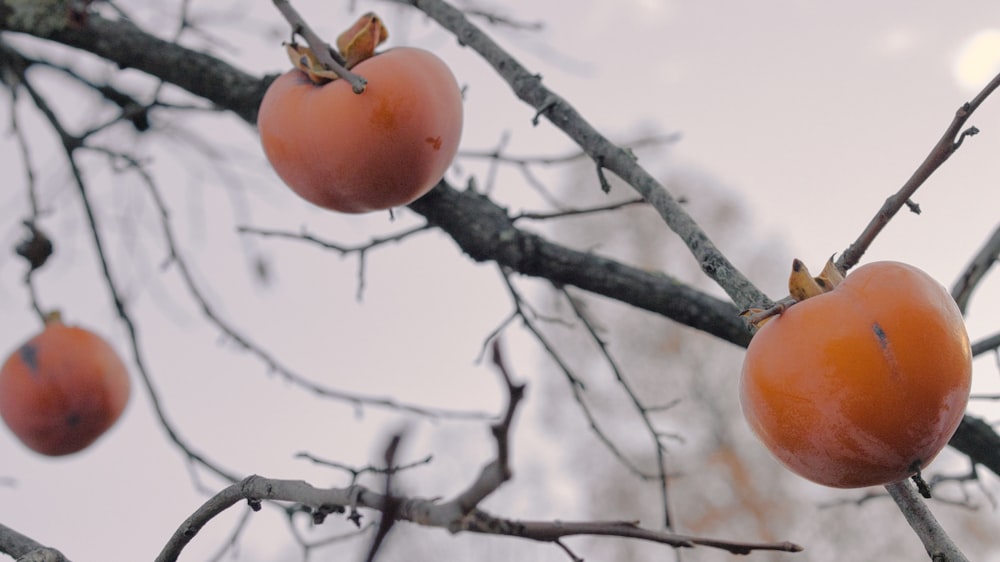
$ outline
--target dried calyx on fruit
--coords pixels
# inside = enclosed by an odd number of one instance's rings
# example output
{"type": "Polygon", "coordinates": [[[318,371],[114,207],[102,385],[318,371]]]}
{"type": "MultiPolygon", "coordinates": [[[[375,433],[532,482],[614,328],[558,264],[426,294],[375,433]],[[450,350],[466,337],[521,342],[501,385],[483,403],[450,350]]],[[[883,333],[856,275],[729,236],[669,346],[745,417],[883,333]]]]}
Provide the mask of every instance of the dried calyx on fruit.
{"type": "MultiPolygon", "coordinates": [[[[349,28],[338,36],[336,43],[343,66],[349,70],[358,64],[374,56],[376,48],[387,40],[389,35],[386,27],[376,14],[369,12],[364,15],[349,28]]],[[[293,42],[284,44],[289,58],[295,67],[306,73],[313,82],[320,85],[338,79],[338,75],[323,64],[310,47],[293,42]]]]}
{"type": "Polygon", "coordinates": [[[804,263],[797,259],[793,259],[792,271],[789,278],[789,294],[795,301],[800,302],[808,298],[831,291],[844,280],[844,274],[839,270],[831,255],[819,276],[813,277],[804,263]]]}
{"type": "Polygon", "coordinates": [[[440,181],[455,156],[461,137],[463,116],[462,95],[457,82],[447,65],[434,54],[419,48],[397,47],[375,52],[389,35],[381,19],[368,13],[337,38],[339,54],[320,57],[309,48],[297,44],[285,45],[294,68],[273,80],[259,107],[257,125],[265,155],[280,178],[299,196],[320,207],[346,213],[365,213],[406,205],[427,193],[440,181]],[[354,79],[361,77],[366,87],[356,89],[351,77],[337,78],[337,73],[325,67],[322,60],[348,67],[354,79]]]}

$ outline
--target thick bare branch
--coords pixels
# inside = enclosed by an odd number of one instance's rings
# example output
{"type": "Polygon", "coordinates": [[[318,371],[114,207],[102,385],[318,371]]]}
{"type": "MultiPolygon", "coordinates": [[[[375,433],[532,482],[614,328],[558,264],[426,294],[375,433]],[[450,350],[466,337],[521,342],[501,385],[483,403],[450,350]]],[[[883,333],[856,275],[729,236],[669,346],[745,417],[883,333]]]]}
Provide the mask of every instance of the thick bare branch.
{"type": "Polygon", "coordinates": [[[0,523],[0,553],[7,554],[19,562],[70,562],[62,553],[55,549],[47,547],[24,535],[0,523]]]}
{"type": "MultiPolygon", "coordinates": [[[[652,311],[744,347],[751,336],[738,316],[739,309],[723,301],[694,290],[664,275],[631,268],[613,260],[571,250],[515,228],[505,210],[483,196],[470,191],[458,192],[442,182],[433,192],[411,205],[413,209],[444,230],[476,261],[494,260],[523,274],[548,278],[558,284],[569,284],[652,311]]],[[[135,67],[183,88],[237,114],[251,124],[255,123],[257,107],[270,80],[252,77],[216,58],[158,39],[128,22],[118,22],[91,16],[86,29],[53,32],[42,36],[95,54],[124,67],[135,67]],[[214,80],[198,79],[210,75],[214,80]]],[[[7,24],[0,12],[0,29],[7,24]]],[[[31,29],[12,29],[32,34],[31,29]]]]}
{"type": "Polygon", "coordinates": [[[633,154],[609,141],[566,101],[543,85],[540,76],[531,72],[466,18],[462,12],[440,0],[399,0],[400,3],[413,5],[454,34],[459,41],[476,51],[508,83],[515,95],[562,130],[596,162],[599,168],[607,169],[622,178],[653,206],[672,230],[678,234],[698,261],[703,271],[724,289],[737,305],[742,308],[769,303],[768,299],[725,257],[696,222],[656,179],[637,163],[633,154]]]}
{"type": "MultiPolygon", "coordinates": [[[[554,542],[564,537],[581,535],[618,537],[644,540],[676,547],[702,546],[721,549],[734,553],[745,554],[755,550],[802,551],[801,547],[791,542],[763,543],[748,543],[682,535],[644,528],[633,522],[611,521],[577,522],[549,521],[519,521],[495,517],[477,508],[463,515],[453,502],[442,503],[420,498],[397,496],[399,503],[396,513],[397,519],[427,526],[443,528],[453,532],[470,532],[508,536],[543,542],[554,542]]],[[[183,549],[209,521],[240,501],[246,500],[252,508],[264,500],[296,503],[331,512],[343,511],[347,507],[353,506],[383,511],[387,506],[387,496],[360,486],[320,489],[303,481],[271,479],[254,475],[224,489],[197,509],[175,532],[157,558],[156,562],[171,562],[177,560],[183,549]]]]}
{"type": "Polygon", "coordinates": [[[478,261],[494,261],[521,274],[548,279],[557,285],[570,285],[652,311],[741,346],[748,345],[750,334],[738,316],[739,310],[731,304],[696,290],[664,274],[638,269],[598,255],[573,250],[516,227],[507,211],[485,196],[470,190],[458,191],[442,181],[432,192],[411,204],[410,208],[423,215],[432,224],[447,232],[469,256],[478,261]]]}
{"type": "Polygon", "coordinates": [[[255,123],[258,107],[270,80],[252,76],[213,56],[157,38],[128,21],[113,21],[94,15],[87,18],[87,25],[80,27],[67,27],[55,30],[29,28],[0,9],[0,30],[26,33],[51,40],[92,53],[108,60],[123,68],[134,68],[160,78],[208,100],[217,107],[232,111],[249,123],[255,123]]]}

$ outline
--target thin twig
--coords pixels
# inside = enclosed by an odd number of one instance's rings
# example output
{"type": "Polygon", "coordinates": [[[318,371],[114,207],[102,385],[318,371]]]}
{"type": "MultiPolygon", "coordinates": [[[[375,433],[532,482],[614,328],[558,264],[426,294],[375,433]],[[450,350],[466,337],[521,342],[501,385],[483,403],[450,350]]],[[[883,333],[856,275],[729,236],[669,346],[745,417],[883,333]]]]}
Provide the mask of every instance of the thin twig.
{"type": "Polygon", "coordinates": [[[486,419],[485,413],[476,412],[428,408],[413,404],[404,403],[388,397],[380,397],[348,392],[321,385],[295,372],[217,313],[194,279],[176,241],[166,205],[153,178],[133,160],[131,164],[135,166],[135,171],[141,176],[159,215],[162,236],[167,246],[169,264],[176,268],[190,295],[199,306],[204,316],[228,338],[250,354],[255,356],[271,371],[278,374],[286,380],[318,396],[348,403],[357,408],[369,406],[401,411],[432,418],[465,419],[486,419]]]}
{"type": "Polygon", "coordinates": [[[304,241],[314,244],[326,249],[335,251],[342,255],[358,254],[358,286],[356,296],[358,301],[361,301],[365,287],[367,256],[369,250],[390,243],[402,241],[415,234],[430,230],[432,226],[426,223],[394,234],[380,237],[374,237],[365,243],[353,245],[345,245],[322,239],[308,232],[304,229],[299,232],[244,226],[237,227],[237,232],[244,234],[253,234],[263,237],[280,238],[304,241]]]}
{"type": "Polygon", "coordinates": [[[586,420],[591,431],[594,435],[604,446],[628,471],[641,480],[652,480],[657,477],[643,470],[621,450],[604,430],[594,414],[584,396],[585,386],[558,352],[554,346],[535,324],[525,310],[524,299],[514,286],[507,273],[501,269],[501,274],[514,305],[514,315],[521,319],[523,325],[532,335],[536,339],[566,378],[574,398],[586,420]]]}
{"type": "Polygon", "coordinates": [[[182,450],[189,459],[201,465],[225,480],[232,482],[238,481],[238,476],[213,462],[203,455],[197,452],[183,439],[166,416],[146,364],[139,340],[137,327],[127,310],[127,307],[112,273],[111,265],[100,230],[96,213],[91,203],[87,186],[77,162],[76,151],[87,146],[81,140],[68,132],[40,93],[35,90],[23,75],[22,83],[34,102],[36,106],[59,137],[71,172],[90,231],[92,241],[99,265],[115,310],[127,332],[136,369],[151,399],[156,414],[162,426],[172,441],[182,450]]]}
{"type": "Polygon", "coordinates": [[[507,399],[507,404],[499,421],[490,427],[496,446],[496,457],[482,468],[479,475],[472,484],[445,505],[451,504],[456,512],[453,521],[456,522],[468,516],[486,498],[512,477],[510,462],[511,455],[509,438],[515,413],[524,395],[525,386],[514,381],[503,360],[499,339],[494,339],[492,346],[491,357],[504,382],[507,399]]]}
{"type": "MultiPolygon", "coordinates": [[[[843,274],[856,265],[875,239],[904,205],[910,204],[910,198],[927,180],[932,174],[958,150],[965,138],[976,134],[980,131],[974,127],[963,130],[965,124],[975,110],[1000,86],[1000,74],[997,74],[977,95],[973,100],[962,105],[956,112],[951,123],[923,161],[899,190],[887,198],[875,215],[858,237],[836,260],[837,267],[843,274]]],[[[780,301],[755,309],[755,312],[746,316],[747,322],[754,326],[764,319],[779,314],[796,303],[794,299],[785,298],[780,301]]],[[[995,250],[989,243],[980,253],[995,250]]],[[[999,238],[994,244],[1000,244],[999,238]]],[[[956,286],[956,291],[962,290],[956,286]]]]}
{"type": "Polygon", "coordinates": [[[381,474],[391,474],[429,464],[433,459],[432,455],[428,455],[422,459],[404,464],[388,464],[384,467],[377,467],[370,465],[361,468],[357,468],[335,461],[320,458],[308,453],[300,452],[295,455],[295,458],[302,458],[307,459],[316,464],[346,471],[351,474],[350,484],[356,484],[359,477],[366,473],[381,474]]]}
{"type": "Polygon", "coordinates": [[[1000,86],[1000,74],[998,74],[977,94],[973,100],[962,105],[956,112],[951,122],[924,160],[899,190],[888,198],[859,236],[839,257],[836,264],[844,273],[857,264],[877,236],[927,179],[957,151],[966,137],[976,134],[979,130],[974,128],[962,129],[975,110],[1000,86]]]}
{"type": "MultiPolygon", "coordinates": [[[[385,474],[385,496],[386,500],[376,532],[364,562],[373,562],[378,551],[396,522],[401,500],[393,495],[392,486],[392,477],[395,471],[387,470],[385,474]]],[[[395,466],[395,456],[402,438],[402,433],[393,435],[385,450],[384,459],[387,467],[395,466]]]]}
{"type": "Polygon", "coordinates": [[[512,221],[524,220],[547,220],[559,218],[575,217],[608,212],[638,205],[643,205],[647,202],[641,198],[637,198],[593,207],[577,209],[569,209],[545,213],[535,212],[523,212],[511,217],[512,221]]]}
{"type": "MultiPolygon", "coordinates": [[[[559,164],[570,164],[589,157],[585,151],[577,150],[560,155],[553,155],[549,156],[535,155],[514,156],[503,153],[502,146],[492,151],[472,150],[459,151],[456,157],[474,159],[486,159],[516,165],[538,165],[547,166],[559,164]]],[[[682,138],[678,132],[669,134],[645,136],[640,138],[622,143],[622,146],[631,149],[636,149],[645,147],[676,143],[682,138]]]]}
{"type": "Polygon", "coordinates": [[[606,343],[600,336],[584,311],[577,301],[565,288],[561,288],[560,292],[569,303],[574,313],[581,322],[602,355],[606,364],[610,367],[618,383],[623,389],[640,417],[647,432],[652,440],[656,458],[656,478],[661,498],[664,528],[670,529],[673,525],[669,507],[668,480],[664,447],[660,437],[660,433],[654,426],[648,410],[639,398],[637,392],[628,381],[618,364],[610,352],[606,343]]]}

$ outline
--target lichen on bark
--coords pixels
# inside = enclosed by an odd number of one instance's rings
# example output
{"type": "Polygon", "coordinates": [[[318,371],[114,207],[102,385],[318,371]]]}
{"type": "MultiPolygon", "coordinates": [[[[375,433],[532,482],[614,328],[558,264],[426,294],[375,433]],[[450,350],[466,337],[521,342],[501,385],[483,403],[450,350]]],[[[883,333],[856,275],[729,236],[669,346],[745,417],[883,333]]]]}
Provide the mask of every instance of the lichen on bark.
{"type": "Polygon", "coordinates": [[[5,19],[6,27],[28,31],[35,35],[44,36],[63,29],[69,25],[69,0],[0,0],[0,4],[6,8],[7,14],[5,19]]]}

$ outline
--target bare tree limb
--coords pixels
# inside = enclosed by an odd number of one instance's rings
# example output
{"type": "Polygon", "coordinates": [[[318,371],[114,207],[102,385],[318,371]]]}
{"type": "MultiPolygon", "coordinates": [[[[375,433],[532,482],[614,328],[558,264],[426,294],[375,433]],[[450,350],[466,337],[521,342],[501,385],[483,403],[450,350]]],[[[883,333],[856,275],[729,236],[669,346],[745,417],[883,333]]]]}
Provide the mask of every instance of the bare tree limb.
{"type": "MultiPolygon", "coordinates": [[[[433,191],[410,206],[453,237],[466,252],[477,261],[494,260],[523,274],[550,278],[557,283],[571,284],[658,313],[744,347],[749,341],[750,334],[738,316],[739,308],[694,290],[666,276],[635,269],[595,255],[569,251],[538,236],[513,229],[507,212],[485,197],[469,191],[459,192],[442,183],[433,191]]],[[[134,67],[181,87],[237,114],[251,124],[255,123],[257,107],[270,80],[254,78],[218,59],[154,37],[128,22],[111,21],[92,14],[85,29],[69,30],[39,34],[30,29],[10,29],[43,37],[94,53],[124,67],[134,67]],[[198,80],[199,76],[213,76],[217,80],[198,80]]],[[[0,11],[0,30],[8,24],[0,11]]]]}
{"type": "MultiPolygon", "coordinates": [[[[744,554],[758,550],[798,552],[803,548],[791,542],[759,543],[721,540],[684,535],[644,528],[634,522],[614,521],[575,522],[567,521],[520,521],[495,517],[479,509],[474,509],[463,516],[453,501],[444,503],[420,498],[399,496],[398,519],[426,526],[443,528],[453,532],[470,532],[514,537],[542,542],[554,542],[563,537],[584,535],[628,538],[650,541],[678,548],[701,546],[721,549],[736,554],[744,554]]],[[[353,505],[381,511],[386,508],[386,496],[360,486],[320,489],[302,481],[271,479],[254,475],[221,491],[196,510],[175,532],[156,559],[157,562],[171,562],[177,560],[184,547],[215,517],[239,502],[246,500],[252,506],[264,500],[296,503],[329,510],[353,505]]]]}
{"type": "Polygon", "coordinates": [[[900,508],[903,514],[922,542],[931,560],[935,562],[969,562],[941,527],[920,496],[907,479],[886,486],[887,491],[900,508]]]}
{"type": "MultiPolygon", "coordinates": [[[[393,495],[392,488],[392,482],[393,470],[386,470],[385,475],[385,487],[386,501],[384,509],[369,550],[364,562],[373,562],[380,548],[396,521],[400,504],[400,500],[393,495]]],[[[385,465],[391,469],[395,464],[395,456],[402,438],[402,433],[397,433],[391,438],[384,455],[385,465]]]]}
{"type": "Polygon", "coordinates": [[[576,251],[552,242],[539,235],[517,228],[507,211],[485,196],[470,190],[457,191],[442,180],[435,189],[409,206],[433,224],[448,233],[467,255],[477,261],[493,261],[524,275],[546,278],[558,285],[570,285],[654,312],[744,347],[748,344],[751,334],[738,316],[739,310],[732,304],[698,291],[664,274],[641,270],[595,254],[576,251]]]}
{"type": "Polygon", "coordinates": [[[528,71],[525,67],[466,18],[463,13],[441,0],[398,0],[399,3],[412,5],[426,14],[454,34],[457,39],[477,52],[508,83],[515,95],[563,131],[585,151],[598,165],[618,175],[636,190],[660,215],[671,229],[682,239],[699,263],[703,271],[721,287],[740,308],[748,308],[754,305],[770,304],[770,300],[745,277],[720,251],[696,222],[656,179],[637,163],[632,153],[613,144],[591,125],[565,100],[544,86],[540,77],[528,71]]]}
{"type": "Polygon", "coordinates": [[[4,9],[5,3],[0,3],[0,31],[7,31],[27,33],[87,51],[113,62],[121,68],[134,68],[160,78],[208,100],[218,107],[232,111],[249,123],[255,123],[258,107],[270,80],[254,77],[213,56],[153,36],[130,22],[122,20],[112,21],[93,14],[88,17],[86,25],[78,28],[44,29],[25,27],[24,22],[14,21],[4,9]]]}
{"type": "Polygon", "coordinates": [[[19,562],[70,562],[62,553],[55,549],[47,547],[5,525],[0,524],[0,553],[7,554],[19,562]]]}
{"type": "Polygon", "coordinates": [[[989,351],[993,351],[1000,347],[1000,332],[999,332],[972,343],[971,348],[973,358],[974,357],[980,355],[989,351]]]}
{"type": "Polygon", "coordinates": [[[979,418],[966,413],[957,430],[950,440],[949,445],[960,452],[968,456],[973,463],[981,465],[996,473],[1000,464],[1000,439],[995,430],[990,424],[979,418]]]}
{"type": "Polygon", "coordinates": [[[998,226],[969,263],[959,278],[952,287],[951,293],[963,314],[966,312],[968,303],[972,293],[986,274],[993,266],[1000,255],[1000,226],[998,226]]]}

